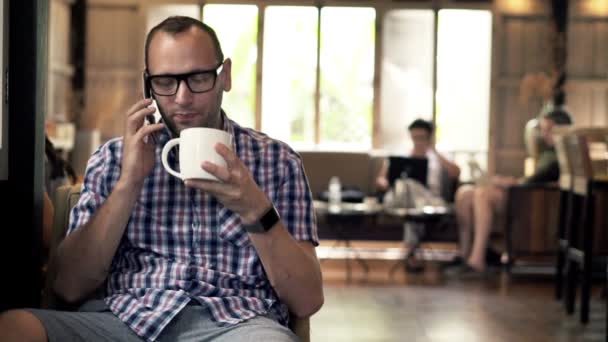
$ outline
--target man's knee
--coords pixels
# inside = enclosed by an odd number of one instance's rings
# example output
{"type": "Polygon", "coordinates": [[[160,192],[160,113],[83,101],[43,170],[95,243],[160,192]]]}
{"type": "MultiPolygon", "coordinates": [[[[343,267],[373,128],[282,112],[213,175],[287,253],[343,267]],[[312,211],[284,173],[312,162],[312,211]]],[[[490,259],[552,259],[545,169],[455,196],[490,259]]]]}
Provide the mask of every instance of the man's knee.
{"type": "Polygon", "coordinates": [[[31,313],[25,310],[10,310],[0,314],[0,341],[5,341],[7,342],[16,341],[47,342],[47,336],[44,327],[38,318],[31,313]]]}

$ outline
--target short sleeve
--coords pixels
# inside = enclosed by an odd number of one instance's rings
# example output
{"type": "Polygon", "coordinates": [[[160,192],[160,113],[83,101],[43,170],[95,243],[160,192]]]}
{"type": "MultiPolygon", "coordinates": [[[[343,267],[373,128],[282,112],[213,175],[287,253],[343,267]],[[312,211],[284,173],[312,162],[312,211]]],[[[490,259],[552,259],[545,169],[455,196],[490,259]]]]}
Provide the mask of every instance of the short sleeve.
{"type": "Polygon", "coordinates": [[[308,181],[305,175],[300,157],[291,150],[283,161],[283,169],[282,178],[274,204],[281,216],[284,223],[291,234],[296,240],[309,241],[315,246],[319,245],[316,219],[314,213],[313,200],[308,181]]]}
{"type": "Polygon", "coordinates": [[[70,213],[69,224],[67,234],[70,234],[87,223],[101,205],[104,203],[110,192],[110,184],[119,176],[120,172],[119,168],[120,164],[118,156],[113,152],[119,149],[116,145],[116,141],[111,141],[101,147],[92,155],[87,164],[81,193],[78,202],[72,209],[70,213]]]}

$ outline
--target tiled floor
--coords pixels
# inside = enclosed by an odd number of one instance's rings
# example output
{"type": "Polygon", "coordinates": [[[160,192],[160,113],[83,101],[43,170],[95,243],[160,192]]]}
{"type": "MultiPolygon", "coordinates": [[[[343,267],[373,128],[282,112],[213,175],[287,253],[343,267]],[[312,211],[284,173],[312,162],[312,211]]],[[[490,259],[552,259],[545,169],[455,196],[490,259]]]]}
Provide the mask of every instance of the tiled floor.
{"type": "Polygon", "coordinates": [[[370,272],[365,274],[357,263],[352,263],[353,271],[351,282],[346,282],[345,262],[341,260],[326,260],[322,262],[325,285],[325,303],[322,309],[311,318],[311,341],[508,341],[605,341],[606,304],[599,294],[600,285],[595,289],[592,302],[591,322],[585,327],[579,323],[578,316],[567,316],[561,303],[553,299],[553,282],[548,278],[511,277],[499,271],[488,276],[465,276],[442,270],[439,263],[428,264],[426,272],[420,275],[407,276],[399,269],[392,278],[387,274],[395,261],[369,261],[370,272]]]}

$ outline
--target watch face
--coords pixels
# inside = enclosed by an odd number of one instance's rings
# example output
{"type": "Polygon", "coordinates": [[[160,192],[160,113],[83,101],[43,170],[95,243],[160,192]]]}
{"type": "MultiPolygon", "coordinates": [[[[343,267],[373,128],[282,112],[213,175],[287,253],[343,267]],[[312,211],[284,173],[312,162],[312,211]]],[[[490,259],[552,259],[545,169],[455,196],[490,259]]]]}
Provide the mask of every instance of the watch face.
{"type": "Polygon", "coordinates": [[[261,233],[266,232],[276,225],[276,224],[280,219],[279,215],[275,207],[273,205],[258,221],[253,224],[248,225],[244,225],[245,229],[249,232],[256,233],[261,233]]]}

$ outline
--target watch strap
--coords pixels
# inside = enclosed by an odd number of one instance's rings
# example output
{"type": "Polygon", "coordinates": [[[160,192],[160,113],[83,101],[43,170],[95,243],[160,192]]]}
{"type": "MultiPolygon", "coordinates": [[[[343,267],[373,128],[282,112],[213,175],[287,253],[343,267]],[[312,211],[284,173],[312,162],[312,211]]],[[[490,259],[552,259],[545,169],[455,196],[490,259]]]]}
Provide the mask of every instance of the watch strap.
{"type": "Polygon", "coordinates": [[[280,220],[280,216],[278,212],[274,206],[271,206],[255,223],[251,224],[243,224],[244,228],[251,233],[264,233],[268,231],[275,226],[278,221],[280,220]]]}

